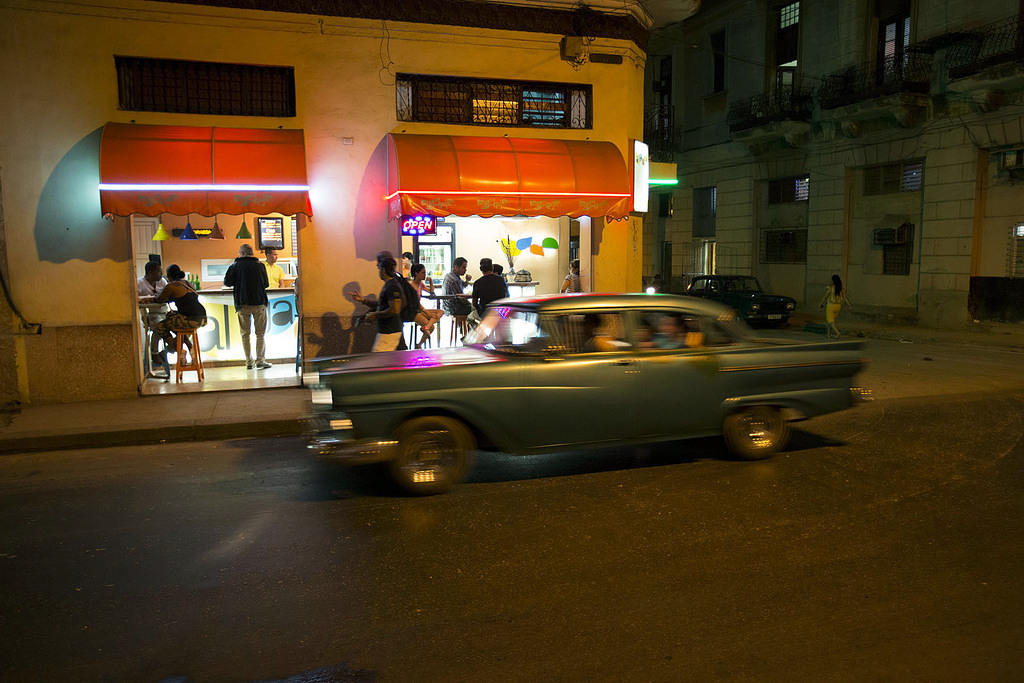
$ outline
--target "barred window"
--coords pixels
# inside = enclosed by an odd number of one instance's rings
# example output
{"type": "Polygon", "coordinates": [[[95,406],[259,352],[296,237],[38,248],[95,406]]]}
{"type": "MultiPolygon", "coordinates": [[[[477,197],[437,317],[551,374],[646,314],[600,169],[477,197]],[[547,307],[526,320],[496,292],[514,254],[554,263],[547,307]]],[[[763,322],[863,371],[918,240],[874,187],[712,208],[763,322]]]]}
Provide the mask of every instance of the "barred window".
{"type": "Polygon", "coordinates": [[[783,29],[796,24],[799,22],[799,2],[795,2],[784,6],[779,10],[779,28],[783,29]]]}
{"type": "Polygon", "coordinates": [[[134,57],[114,56],[118,80],[119,108],[123,110],[218,115],[285,117],[296,117],[294,67],[252,65],[134,57]]]}
{"type": "Polygon", "coordinates": [[[868,167],[864,168],[864,195],[872,195],[901,192],[916,191],[921,190],[923,178],[923,161],[917,160],[915,161],[906,161],[868,167]]]}
{"type": "Polygon", "coordinates": [[[805,175],[803,176],[779,179],[769,181],[769,204],[784,203],[798,201],[807,201],[809,198],[809,176],[805,175]]]}
{"type": "Polygon", "coordinates": [[[910,275],[911,253],[911,243],[906,244],[892,245],[887,245],[883,246],[883,274],[888,275],[910,275]]]}
{"type": "Polygon", "coordinates": [[[409,121],[506,126],[585,129],[592,127],[592,86],[587,84],[571,84],[402,74],[398,74],[396,81],[396,117],[402,121],[409,121]]]}
{"type": "Polygon", "coordinates": [[[761,252],[761,263],[806,263],[807,258],[807,229],[770,229],[762,231],[761,252]]]}
{"type": "Polygon", "coordinates": [[[1019,278],[1024,277],[1024,224],[1016,224],[1011,231],[1011,242],[1009,252],[1008,275],[1014,278],[1019,278]]]}

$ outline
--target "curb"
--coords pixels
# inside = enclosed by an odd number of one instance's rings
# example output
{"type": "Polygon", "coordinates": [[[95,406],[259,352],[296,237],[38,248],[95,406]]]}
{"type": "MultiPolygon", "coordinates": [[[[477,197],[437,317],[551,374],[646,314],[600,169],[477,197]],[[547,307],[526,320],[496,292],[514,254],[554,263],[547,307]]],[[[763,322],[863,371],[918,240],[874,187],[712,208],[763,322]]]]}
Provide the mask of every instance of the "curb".
{"type": "Polygon", "coordinates": [[[0,456],[36,451],[92,448],[227,439],[296,436],[304,433],[306,421],[305,417],[291,419],[254,422],[237,422],[217,424],[195,424],[178,427],[154,427],[90,433],[40,434],[20,436],[11,438],[0,438],[0,456]]]}

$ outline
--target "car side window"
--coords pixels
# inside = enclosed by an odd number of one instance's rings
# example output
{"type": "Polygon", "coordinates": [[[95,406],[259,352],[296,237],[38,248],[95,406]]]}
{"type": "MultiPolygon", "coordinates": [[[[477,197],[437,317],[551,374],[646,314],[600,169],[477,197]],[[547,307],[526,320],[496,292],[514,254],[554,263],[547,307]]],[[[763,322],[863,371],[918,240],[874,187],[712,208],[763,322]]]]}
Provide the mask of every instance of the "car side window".
{"type": "Polygon", "coordinates": [[[704,346],[704,338],[698,317],[681,311],[648,310],[636,312],[634,318],[633,343],[640,352],[663,352],[667,350],[681,350],[697,348],[704,346]]]}
{"type": "Polygon", "coordinates": [[[568,314],[560,317],[559,322],[567,353],[600,353],[619,352],[630,349],[632,345],[627,339],[622,314],[618,312],[597,312],[581,314],[568,314]]]}
{"type": "Polygon", "coordinates": [[[691,283],[690,287],[690,291],[698,294],[703,293],[706,284],[706,280],[702,279],[696,279],[691,283]]]}

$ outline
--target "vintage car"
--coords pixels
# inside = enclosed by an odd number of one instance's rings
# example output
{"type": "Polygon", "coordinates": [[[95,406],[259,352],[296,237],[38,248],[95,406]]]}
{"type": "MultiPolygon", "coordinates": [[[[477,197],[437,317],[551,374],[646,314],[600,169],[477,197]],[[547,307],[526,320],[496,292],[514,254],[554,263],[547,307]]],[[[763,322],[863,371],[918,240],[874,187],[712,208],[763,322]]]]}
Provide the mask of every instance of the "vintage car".
{"type": "Polygon", "coordinates": [[[790,297],[765,293],[757,279],[751,276],[727,275],[703,275],[694,277],[685,293],[688,295],[720,302],[736,310],[742,318],[751,323],[765,323],[776,326],[785,325],[796,306],[796,301],[790,297]]]}
{"type": "Polygon", "coordinates": [[[479,326],[457,348],[401,351],[347,356],[320,361],[309,446],[317,452],[353,463],[386,461],[396,482],[414,494],[446,491],[465,477],[476,448],[523,454],[605,445],[653,442],[723,434],[730,449],[741,458],[764,459],[787,444],[788,422],[848,408],[866,393],[852,384],[863,363],[860,341],[827,342],[760,339],[726,306],[689,297],[657,294],[569,294],[502,300],[491,305],[479,326]]]}

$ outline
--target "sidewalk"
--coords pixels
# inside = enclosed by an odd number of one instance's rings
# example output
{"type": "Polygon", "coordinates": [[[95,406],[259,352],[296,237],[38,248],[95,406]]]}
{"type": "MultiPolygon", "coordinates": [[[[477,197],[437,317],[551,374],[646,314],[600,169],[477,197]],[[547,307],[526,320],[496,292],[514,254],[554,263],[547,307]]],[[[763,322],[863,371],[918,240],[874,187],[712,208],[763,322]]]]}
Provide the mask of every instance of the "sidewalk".
{"type": "Polygon", "coordinates": [[[301,387],[150,396],[129,399],[30,406],[11,416],[10,423],[0,414],[0,454],[28,451],[111,446],[148,443],[294,435],[300,434],[311,409],[309,389],[301,387]]]}
{"type": "MultiPolygon", "coordinates": [[[[293,435],[300,434],[311,407],[309,389],[301,387],[151,396],[121,400],[30,406],[13,415],[0,413],[0,454],[69,448],[100,447],[147,443],[293,435]]],[[[845,338],[871,338],[913,343],[943,343],[1024,351],[1024,324],[976,323],[954,330],[937,329],[854,320],[841,320],[839,326],[845,338]]],[[[791,319],[789,327],[779,332],[803,336],[814,333],[824,337],[825,328],[821,317],[797,312],[791,319]]]]}

